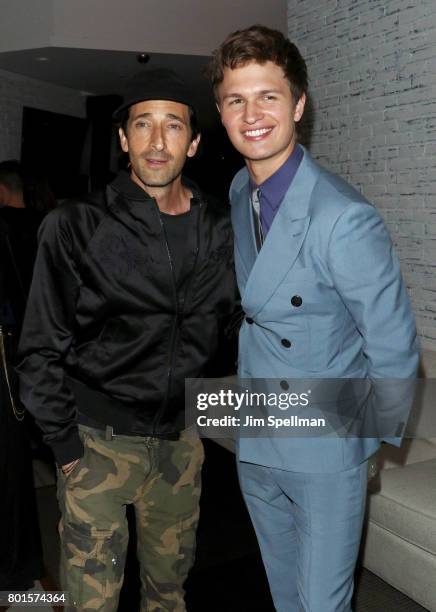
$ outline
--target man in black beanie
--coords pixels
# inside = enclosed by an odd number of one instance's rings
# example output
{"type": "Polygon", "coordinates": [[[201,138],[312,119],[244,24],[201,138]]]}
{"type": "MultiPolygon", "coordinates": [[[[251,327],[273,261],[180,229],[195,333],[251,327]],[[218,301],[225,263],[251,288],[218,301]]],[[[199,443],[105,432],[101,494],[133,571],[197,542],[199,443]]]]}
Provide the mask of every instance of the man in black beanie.
{"type": "Polygon", "coordinates": [[[130,172],[121,172],[101,197],[92,196],[64,204],[48,216],[41,231],[38,257],[22,335],[20,373],[23,402],[42,428],[59,466],[58,495],[61,508],[61,587],[71,595],[66,610],[117,610],[123,575],[128,536],[126,506],[132,504],[135,509],[141,578],[141,610],[185,611],[183,584],[194,558],[203,447],[197,436],[184,429],[184,378],[201,376],[217,348],[220,321],[233,310],[234,292],[232,235],[227,210],[208,201],[195,185],[181,177],[186,157],[194,157],[200,140],[190,93],[178,74],[159,68],[140,73],[129,82],[124,102],[115,113],[122,148],[129,156],[130,172]]]}

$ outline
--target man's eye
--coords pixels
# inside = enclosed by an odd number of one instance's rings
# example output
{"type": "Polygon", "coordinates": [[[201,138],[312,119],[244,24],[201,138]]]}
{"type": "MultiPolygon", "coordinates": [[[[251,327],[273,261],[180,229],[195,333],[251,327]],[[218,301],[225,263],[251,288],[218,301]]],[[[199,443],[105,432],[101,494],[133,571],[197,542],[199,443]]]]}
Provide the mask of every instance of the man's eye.
{"type": "Polygon", "coordinates": [[[233,98],[229,103],[230,106],[234,106],[242,103],[242,99],[238,98],[233,98]]]}
{"type": "Polygon", "coordinates": [[[264,100],[269,101],[276,100],[276,96],[270,94],[266,94],[265,96],[264,94],[264,100]]]}
{"type": "Polygon", "coordinates": [[[147,123],[144,121],[139,121],[135,123],[135,127],[138,128],[143,128],[147,126],[147,123]]]}
{"type": "Polygon", "coordinates": [[[176,123],[172,123],[167,126],[171,129],[177,130],[181,130],[182,128],[182,126],[180,124],[176,123]]]}

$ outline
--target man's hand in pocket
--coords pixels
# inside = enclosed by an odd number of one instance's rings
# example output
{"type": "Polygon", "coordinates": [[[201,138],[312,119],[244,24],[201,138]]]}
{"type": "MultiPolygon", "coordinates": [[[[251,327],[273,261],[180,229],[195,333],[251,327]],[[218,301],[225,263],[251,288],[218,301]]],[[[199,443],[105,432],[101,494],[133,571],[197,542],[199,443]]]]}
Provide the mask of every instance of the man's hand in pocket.
{"type": "Polygon", "coordinates": [[[64,475],[67,476],[69,475],[80,460],[81,459],[77,459],[75,460],[62,466],[61,465],[61,470],[64,475]]]}

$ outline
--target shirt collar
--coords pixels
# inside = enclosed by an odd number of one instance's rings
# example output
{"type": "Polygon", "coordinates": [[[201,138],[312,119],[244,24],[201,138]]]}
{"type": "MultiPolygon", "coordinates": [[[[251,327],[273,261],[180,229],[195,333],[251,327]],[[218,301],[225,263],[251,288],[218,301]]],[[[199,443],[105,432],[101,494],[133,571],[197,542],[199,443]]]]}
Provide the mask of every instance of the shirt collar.
{"type": "MultiPolygon", "coordinates": [[[[259,187],[262,195],[273,210],[278,208],[286,193],[297,171],[303,156],[303,149],[297,144],[288,158],[277,171],[257,187],[259,187]]],[[[256,188],[256,184],[252,183],[252,189],[256,188]]]]}

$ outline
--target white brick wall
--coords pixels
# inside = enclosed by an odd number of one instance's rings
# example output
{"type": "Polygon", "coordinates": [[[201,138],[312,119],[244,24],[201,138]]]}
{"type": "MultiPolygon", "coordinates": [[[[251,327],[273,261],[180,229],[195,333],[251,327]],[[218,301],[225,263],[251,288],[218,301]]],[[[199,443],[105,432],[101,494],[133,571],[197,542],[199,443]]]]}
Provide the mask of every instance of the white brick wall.
{"type": "Polygon", "coordinates": [[[292,0],[288,0],[288,29],[290,39],[296,43],[308,63],[312,112],[309,112],[310,149],[313,155],[324,165],[353,183],[379,208],[388,226],[401,262],[403,273],[411,295],[423,346],[436,350],[436,0],[292,0]]]}
{"type": "Polygon", "coordinates": [[[86,98],[77,91],[29,78],[2,70],[0,70],[0,161],[6,159],[19,159],[21,150],[22,110],[24,106],[81,117],[85,116],[86,112],[85,108],[86,98]]]}

